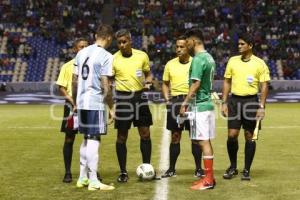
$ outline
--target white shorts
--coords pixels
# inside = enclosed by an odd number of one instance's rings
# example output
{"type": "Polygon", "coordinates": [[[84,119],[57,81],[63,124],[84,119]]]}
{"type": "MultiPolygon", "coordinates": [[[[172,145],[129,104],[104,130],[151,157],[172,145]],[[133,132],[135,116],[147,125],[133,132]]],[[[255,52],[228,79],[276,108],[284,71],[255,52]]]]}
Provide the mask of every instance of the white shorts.
{"type": "Polygon", "coordinates": [[[215,112],[213,111],[204,111],[202,112],[196,112],[193,118],[194,119],[190,119],[190,139],[193,140],[207,140],[215,138],[215,112]]]}

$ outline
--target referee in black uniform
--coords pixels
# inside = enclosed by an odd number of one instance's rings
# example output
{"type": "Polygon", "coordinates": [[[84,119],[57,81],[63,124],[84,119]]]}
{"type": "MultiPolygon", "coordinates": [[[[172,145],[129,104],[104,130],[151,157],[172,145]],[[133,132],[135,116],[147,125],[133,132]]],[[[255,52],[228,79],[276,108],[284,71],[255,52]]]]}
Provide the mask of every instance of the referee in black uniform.
{"type": "MultiPolygon", "coordinates": [[[[171,143],[169,149],[169,169],[161,176],[164,178],[172,177],[176,176],[176,172],[175,167],[177,159],[180,153],[180,145],[181,135],[183,130],[190,130],[190,125],[188,120],[179,126],[176,120],[176,116],[179,115],[180,107],[186,96],[189,90],[188,80],[190,67],[193,58],[189,54],[188,49],[186,43],[186,36],[180,36],[176,41],[176,51],[177,57],[169,61],[166,65],[164,71],[163,78],[163,82],[162,89],[164,98],[167,104],[167,129],[171,131],[171,143]],[[171,96],[168,96],[170,92],[171,96]]],[[[192,142],[192,153],[194,157],[196,167],[195,172],[195,177],[201,177],[205,175],[201,167],[202,158],[202,151],[198,144],[192,142]]]]}
{"type": "Polygon", "coordinates": [[[244,171],[243,169],[241,180],[250,180],[250,168],[254,157],[256,146],[256,142],[252,139],[257,120],[262,120],[264,117],[265,111],[264,113],[266,99],[268,92],[268,82],[270,79],[269,70],[264,61],[253,54],[253,40],[250,34],[244,33],[239,35],[238,48],[240,55],[231,57],[228,62],[224,76],[222,112],[224,116],[228,117],[228,130],[227,149],[230,161],[230,167],[225,172],[223,176],[224,179],[229,179],[238,174],[237,167],[237,154],[239,146],[238,142],[238,138],[241,127],[243,127],[245,136],[245,156],[244,171]],[[259,99],[258,96],[259,88],[261,88],[261,94],[259,99]],[[231,95],[229,98],[228,96],[231,91],[231,95]]]}

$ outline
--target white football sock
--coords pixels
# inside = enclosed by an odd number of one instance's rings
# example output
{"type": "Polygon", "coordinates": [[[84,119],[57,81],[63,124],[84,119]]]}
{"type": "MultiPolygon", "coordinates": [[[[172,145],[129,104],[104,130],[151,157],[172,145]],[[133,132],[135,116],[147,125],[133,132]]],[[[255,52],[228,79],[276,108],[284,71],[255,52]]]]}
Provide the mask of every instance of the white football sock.
{"type": "Polygon", "coordinates": [[[85,138],[82,142],[81,146],[80,147],[80,176],[78,177],[83,178],[87,178],[88,169],[87,166],[87,160],[86,153],[87,147],[86,149],[87,145],[87,141],[85,138]]]}
{"type": "Polygon", "coordinates": [[[87,163],[89,170],[89,178],[91,181],[98,180],[97,177],[98,161],[99,157],[98,150],[100,145],[100,141],[94,140],[92,140],[88,139],[87,142],[86,153],[87,159],[87,163]]]}

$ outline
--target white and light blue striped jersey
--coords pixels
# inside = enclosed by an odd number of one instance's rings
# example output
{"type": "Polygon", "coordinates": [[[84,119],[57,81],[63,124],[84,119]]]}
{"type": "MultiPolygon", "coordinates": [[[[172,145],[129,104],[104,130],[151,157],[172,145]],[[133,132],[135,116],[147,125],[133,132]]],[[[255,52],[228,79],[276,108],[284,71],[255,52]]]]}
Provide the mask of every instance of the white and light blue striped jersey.
{"type": "Polygon", "coordinates": [[[103,96],[103,92],[101,87],[100,76],[112,76],[112,65],[113,57],[111,53],[110,53],[100,46],[93,44],[79,51],[75,58],[74,69],[74,74],[78,75],[78,80],[77,99],[76,103],[78,109],[91,110],[105,110],[105,106],[103,101],[104,97],[103,96]]]}

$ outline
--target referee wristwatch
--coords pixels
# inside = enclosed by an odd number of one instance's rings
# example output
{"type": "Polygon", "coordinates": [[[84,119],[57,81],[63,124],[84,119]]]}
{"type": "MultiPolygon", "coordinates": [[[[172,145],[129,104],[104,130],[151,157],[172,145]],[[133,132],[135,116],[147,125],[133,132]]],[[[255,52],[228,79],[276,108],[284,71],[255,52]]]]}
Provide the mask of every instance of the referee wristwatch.
{"type": "Polygon", "coordinates": [[[259,104],[259,108],[261,109],[265,109],[265,106],[263,104],[259,104]]]}

